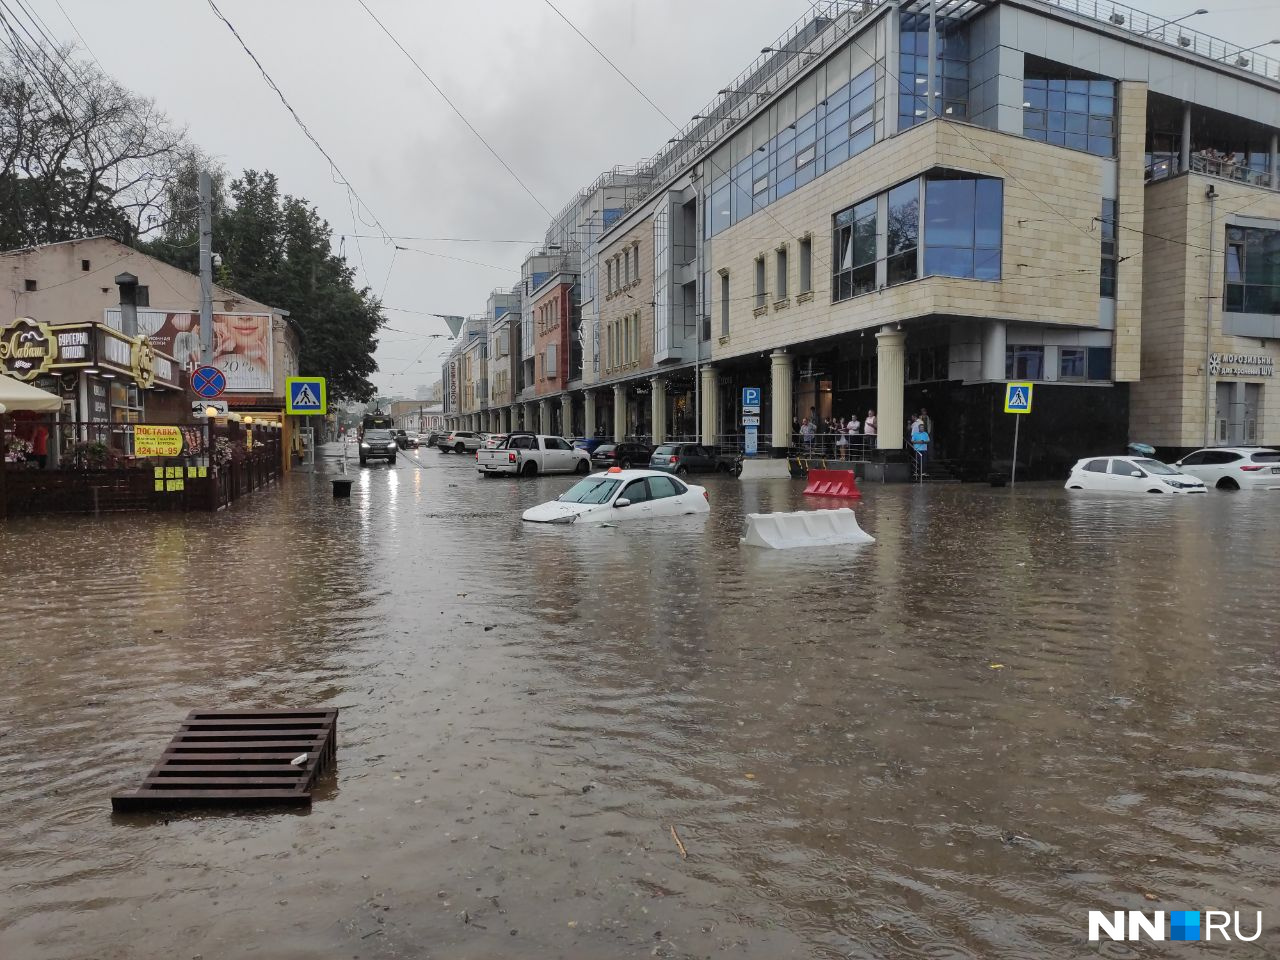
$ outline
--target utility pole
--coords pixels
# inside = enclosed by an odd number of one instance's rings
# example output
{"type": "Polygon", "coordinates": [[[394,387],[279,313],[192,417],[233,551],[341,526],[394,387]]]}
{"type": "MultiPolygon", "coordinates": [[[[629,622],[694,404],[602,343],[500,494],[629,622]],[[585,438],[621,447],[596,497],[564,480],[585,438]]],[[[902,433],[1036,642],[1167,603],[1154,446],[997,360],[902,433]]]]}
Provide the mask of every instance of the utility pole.
{"type": "Polygon", "coordinates": [[[212,192],[211,179],[207,171],[202,170],[199,174],[199,259],[200,281],[200,324],[199,329],[202,364],[211,364],[213,357],[212,286],[212,236],[211,213],[212,192]]]}

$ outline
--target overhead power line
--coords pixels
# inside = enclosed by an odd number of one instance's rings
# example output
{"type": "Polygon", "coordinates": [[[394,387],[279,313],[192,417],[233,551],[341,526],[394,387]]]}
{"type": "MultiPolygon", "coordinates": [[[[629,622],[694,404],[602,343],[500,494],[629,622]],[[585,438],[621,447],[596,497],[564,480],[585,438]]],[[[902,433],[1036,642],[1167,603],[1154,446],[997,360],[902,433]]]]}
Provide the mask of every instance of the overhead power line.
{"type": "Polygon", "coordinates": [[[554,216],[551,212],[489,142],[483,136],[433,79],[426,72],[418,62],[373,12],[363,0],[356,0],[374,22],[406,57],[420,74],[432,87],[475,136],[529,196],[549,217],[554,216]]]}
{"type": "Polygon", "coordinates": [[[267,84],[280,100],[298,127],[327,161],[331,169],[356,203],[372,217],[385,242],[391,243],[390,235],[377,216],[363,200],[328,152],[310,130],[257,57],[248,46],[229,19],[224,15],[213,0],[206,0],[213,13],[223,22],[249,58],[251,59],[267,84]]]}

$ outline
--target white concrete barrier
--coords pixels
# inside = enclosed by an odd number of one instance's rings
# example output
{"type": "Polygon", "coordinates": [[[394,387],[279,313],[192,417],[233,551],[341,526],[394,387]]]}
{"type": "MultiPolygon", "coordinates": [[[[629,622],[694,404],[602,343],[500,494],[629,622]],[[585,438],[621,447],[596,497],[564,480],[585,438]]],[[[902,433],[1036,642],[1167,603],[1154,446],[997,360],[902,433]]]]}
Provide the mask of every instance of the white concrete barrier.
{"type": "Polygon", "coordinates": [[[852,510],[848,508],[830,510],[818,510],[789,513],[747,514],[746,536],[739,541],[746,545],[777,549],[875,543],[874,538],[861,529],[852,510]]]}
{"type": "Polygon", "coordinates": [[[752,458],[744,458],[743,467],[739,480],[771,479],[791,479],[789,463],[788,459],[752,458]]]}

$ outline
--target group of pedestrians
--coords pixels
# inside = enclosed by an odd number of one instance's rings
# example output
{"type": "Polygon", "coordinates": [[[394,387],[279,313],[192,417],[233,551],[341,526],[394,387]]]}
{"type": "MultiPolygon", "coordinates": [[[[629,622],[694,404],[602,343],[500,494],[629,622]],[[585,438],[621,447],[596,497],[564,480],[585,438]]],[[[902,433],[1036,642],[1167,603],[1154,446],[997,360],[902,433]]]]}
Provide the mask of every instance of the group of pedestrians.
{"type": "Polygon", "coordinates": [[[842,459],[848,459],[853,449],[859,442],[856,438],[877,435],[877,421],[874,409],[869,410],[864,418],[860,420],[856,412],[847,418],[819,418],[814,407],[810,407],[810,416],[794,422],[793,427],[801,446],[810,457],[816,454],[829,454],[842,459]]]}

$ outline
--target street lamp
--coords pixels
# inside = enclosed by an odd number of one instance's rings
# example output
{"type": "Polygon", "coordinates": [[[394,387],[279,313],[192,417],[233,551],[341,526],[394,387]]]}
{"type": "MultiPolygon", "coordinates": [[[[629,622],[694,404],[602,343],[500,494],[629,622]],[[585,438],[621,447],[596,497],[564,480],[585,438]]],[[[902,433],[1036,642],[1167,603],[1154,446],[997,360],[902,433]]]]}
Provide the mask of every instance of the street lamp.
{"type": "Polygon", "coordinates": [[[1156,30],[1160,30],[1167,26],[1179,23],[1194,16],[1210,13],[1207,9],[1201,8],[1175,19],[1162,22],[1158,26],[1150,28],[1138,35],[1143,36],[1156,30]]]}
{"type": "Polygon", "coordinates": [[[1233,55],[1237,56],[1236,65],[1238,66],[1245,67],[1249,65],[1249,60],[1243,54],[1255,51],[1263,47],[1267,46],[1280,44],[1280,39],[1273,39],[1258,44],[1249,48],[1243,48],[1239,50],[1227,53],[1213,59],[1224,60],[1228,57],[1233,55]]]}

